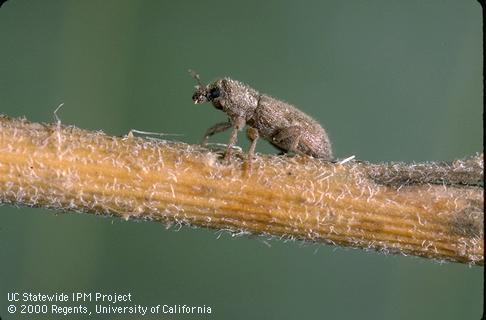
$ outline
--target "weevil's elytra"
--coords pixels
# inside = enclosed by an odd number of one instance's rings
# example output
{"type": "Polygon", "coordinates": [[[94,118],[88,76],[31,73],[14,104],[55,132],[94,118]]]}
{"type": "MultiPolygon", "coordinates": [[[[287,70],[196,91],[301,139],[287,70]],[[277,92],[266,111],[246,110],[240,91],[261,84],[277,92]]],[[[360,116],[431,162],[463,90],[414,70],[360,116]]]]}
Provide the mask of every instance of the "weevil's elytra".
{"type": "Polygon", "coordinates": [[[236,143],[237,133],[247,125],[256,131],[251,131],[252,145],[250,149],[249,160],[253,155],[257,137],[263,138],[282,151],[308,155],[330,161],[333,159],[331,144],[326,132],[318,122],[292,105],[261,93],[245,84],[229,78],[219,79],[207,85],[201,83],[198,75],[191,71],[198,84],[192,98],[195,104],[211,102],[214,107],[226,113],[228,117],[228,121],[216,124],[208,129],[204,137],[204,144],[211,135],[233,128],[225,155],[225,159],[229,157],[232,146],[236,143]]]}

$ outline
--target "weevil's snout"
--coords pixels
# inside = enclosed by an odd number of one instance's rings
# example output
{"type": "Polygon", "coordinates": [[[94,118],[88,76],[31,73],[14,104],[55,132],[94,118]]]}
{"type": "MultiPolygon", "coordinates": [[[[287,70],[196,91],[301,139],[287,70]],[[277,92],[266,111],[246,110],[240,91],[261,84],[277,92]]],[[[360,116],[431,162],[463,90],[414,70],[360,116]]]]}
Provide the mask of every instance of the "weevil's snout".
{"type": "Polygon", "coordinates": [[[197,88],[192,97],[192,99],[196,105],[197,104],[203,103],[208,101],[206,89],[204,88],[197,88]]]}
{"type": "Polygon", "coordinates": [[[218,103],[214,100],[221,97],[221,91],[219,87],[216,87],[208,86],[206,87],[196,87],[196,92],[194,93],[192,98],[195,104],[203,103],[205,102],[209,102],[218,103]]]}

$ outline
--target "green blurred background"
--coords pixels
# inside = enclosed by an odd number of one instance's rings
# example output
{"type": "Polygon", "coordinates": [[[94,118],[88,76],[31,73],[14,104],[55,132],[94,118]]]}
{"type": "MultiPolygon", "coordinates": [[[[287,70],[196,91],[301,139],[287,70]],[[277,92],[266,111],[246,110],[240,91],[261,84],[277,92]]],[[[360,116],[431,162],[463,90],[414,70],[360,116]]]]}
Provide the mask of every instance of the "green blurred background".
{"type": "MultiPolygon", "coordinates": [[[[408,161],[451,160],[482,151],[482,21],[480,5],[474,1],[243,1],[50,1],[9,0],[0,9],[0,112],[13,117],[24,116],[33,121],[52,122],[54,109],[63,102],[59,115],[64,123],[119,136],[132,129],[181,134],[177,139],[197,144],[206,129],[226,116],[209,105],[193,105],[191,97],[195,83],[186,69],[198,70],[204,82],[226,75],[250,84],[256,89],[295,104],[321,122],[329,132],[337,157],[355,156],[368,161],[408,161]]],[[[127,221],[77,214],[63,214],[45,210],[0,206],[0,318],[5,319],[34,319],[7,314],[7,292],[132,292],[134,303],[145,305],[168,304],[204,305],[212,307],[212,315],[170,315],[151,318],[207,319],[479,319],[482,313],[483,268],[451,263],[444,264],[419,258],[386,255],[377,253],[253,237],[235,238],[212,230],[184,228],[167,230],[159,223],[127,221]]],[[[276,153],[266,142],[260,142],[257,152],[276,153]]],[[[212,141],[227,142],[228,134],[221,134],[212,141]]],[[[132,319],[132,316],[112,316],[105,319],[132,319]]],[[[249,145],[241,135],[239,146],[249,145]]]]}

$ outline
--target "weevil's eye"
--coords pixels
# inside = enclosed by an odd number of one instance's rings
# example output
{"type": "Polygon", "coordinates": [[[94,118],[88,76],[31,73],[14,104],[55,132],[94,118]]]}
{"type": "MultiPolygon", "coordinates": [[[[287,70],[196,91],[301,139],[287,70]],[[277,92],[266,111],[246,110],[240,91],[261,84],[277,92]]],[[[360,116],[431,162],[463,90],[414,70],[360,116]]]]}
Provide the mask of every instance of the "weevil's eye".
{"type": "Polygon", "coordinates": [[[219,97],[220,95],[220,89],[216,87],[211,89],[210,90],[207,94],[207,99],[211,101],[212,100],[219,97]]]}

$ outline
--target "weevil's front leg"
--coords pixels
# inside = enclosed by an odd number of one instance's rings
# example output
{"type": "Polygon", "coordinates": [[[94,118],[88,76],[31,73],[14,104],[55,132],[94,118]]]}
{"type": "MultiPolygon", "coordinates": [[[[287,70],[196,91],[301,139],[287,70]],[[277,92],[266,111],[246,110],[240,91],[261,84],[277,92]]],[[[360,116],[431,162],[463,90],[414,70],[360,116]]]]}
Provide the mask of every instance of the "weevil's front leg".
{"type": "Polygon", "coordinates": [[[272,139],[274,143],[284,150],[288,152],[293,152],[297,154],[303,153],[298,150],[298,146],[302,133],[302,129],[298,126],[291,126],[282,129],[277,132],[272,139]]]}
{"type": "Polygon", "coordinates": [[[205,146],[207,143],[209,137],[217,133],[223,132],[231,127],[232,127],[232,123],[229,121],[225,122],[218,123],[214,125],[207,130],[205,134],[202,142],[201,145],[205,146]]]}
{"type": "Polygon", "coordinates": [[[227,161],[230,157],[232,148],[235,144],[237,140],[237,135],[238,131],[242,129],[245,126],[246,122],[244,118],[243,117],[239,117],[239,118],[234,119],[232,124],[233,128],[227,147],[226,152],[225,150],[224,160],[227,161]]]}
{"type": "Polygon", "coordinates": [[[248,157],[247,161],[248,171],[250,174],[252,170],[252,165],[253,157],[255,153],[256,144],[259,137],[259,133],[258,130],[252,127],[249,127],[247,131],[247,136],[251,143],[250,147],[248,151],[248,157]]]}

